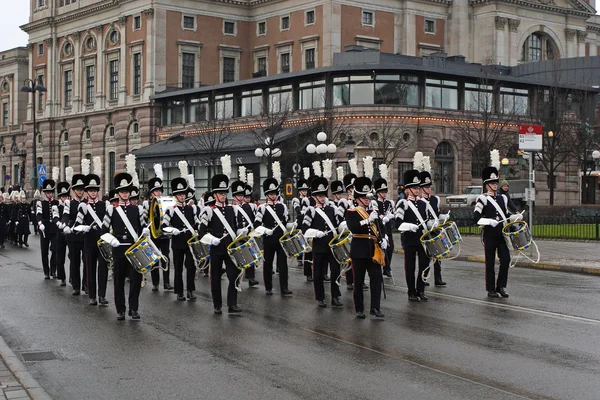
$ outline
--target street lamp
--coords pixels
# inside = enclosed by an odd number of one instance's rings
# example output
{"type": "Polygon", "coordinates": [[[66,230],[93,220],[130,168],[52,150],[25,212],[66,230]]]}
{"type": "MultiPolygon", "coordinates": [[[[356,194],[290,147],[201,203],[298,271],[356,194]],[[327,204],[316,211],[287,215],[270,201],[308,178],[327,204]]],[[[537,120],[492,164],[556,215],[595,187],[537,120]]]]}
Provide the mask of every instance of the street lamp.
{"type": "Polygon", "coordinates": [[[508,173],[508,169],[509,161],[507,158],[503,158],[501,162],[501,163],[503,167],[503,175],[506,180],[508,173]]]}
{"type": "Polygon", "coordinates": [[[311,143],[307,145],[306,150],[311,155],[316,153],[319,154],[324,155],[328,153],[335,154],[337,150],[337,146],[333,143],[327,144],[323,143],[327,140],[327,134],[324,132],[319,132],[317,135],[317,140],[322,143],[316,145],[311,143]]]}
{"type": "Polygon", "coordinates": [[[37,111],[36,106],[36,92],[47,92],[47,88],[43,86],[43,82],[38,78],[34,79],[25,79],[23,85],[20,90],[22,92],[29,93],[33,94],[32,110],[33,128],[33,160],[32,164],[33,168],[33,176],[32,189],[35,190],[38,184],[37,171],[37,143],[36,120],[36,115],[37,111]]]}
{"type": "Polygon", "coordinates": [[[347,158],[350,159],[354,157],[354,151],[356,143],[353,139],[351,134],[349,134],[349,135],[344,143],[344,147],[346,154],[347,158]]]}
{"type": "Polygon", "coordinates": [[[274,148],[270,138],[267,138],[264,143],[266,147],[264,148],[260,147],[256,148],[254,153],[257,158],[262,158],[263,156],[267,158],[267,175],[270,176],[271,172],[271,158],[278,158],[282,155],[282,151],[278,148],[274,148]]]}

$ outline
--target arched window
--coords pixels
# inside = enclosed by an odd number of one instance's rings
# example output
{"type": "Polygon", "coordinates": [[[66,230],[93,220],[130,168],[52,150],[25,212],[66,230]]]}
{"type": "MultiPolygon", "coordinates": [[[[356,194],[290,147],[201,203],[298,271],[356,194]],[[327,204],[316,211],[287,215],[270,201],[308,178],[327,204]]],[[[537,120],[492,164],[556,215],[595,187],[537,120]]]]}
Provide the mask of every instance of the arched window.
{"type": "Polygon", "coordinates": [[[64,131],[63,134],[63,138],[62,136],[63,142],[67,143],[69,140],[69,135],[68,131],[64,131]]]}
{"type": "Polygon", "coordinates": [[[133,122],[131,128],[131,133],[134,134],[139,134],[139,126],[138,122],[133,122]]]}
{"type": "Polygon", "coordinates": [[[536,32],[528,36],[523,45],[522,50],[522,61],[526,61],[528,62],[532,61],[551,60],[555,58],[555,54],[557,54],[555,42],[548,35],[541,32],[536,32]]]}
{"type": "Polygon", "coordinates": [[[436,193],[453,193],[454,189],[454,153],[450,143],[443,141],[436,146],[434,157],[434,167],[433,174],[435,189],[436,193]]]}

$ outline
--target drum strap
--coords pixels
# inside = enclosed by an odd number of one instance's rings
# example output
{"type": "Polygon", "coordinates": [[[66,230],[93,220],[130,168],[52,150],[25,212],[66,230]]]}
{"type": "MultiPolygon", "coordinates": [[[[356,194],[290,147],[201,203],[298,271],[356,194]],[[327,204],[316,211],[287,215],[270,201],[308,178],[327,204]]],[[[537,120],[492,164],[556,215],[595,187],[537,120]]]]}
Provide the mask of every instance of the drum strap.
{"type": "Polygon", "coordinates": [[[254,225],[251,220],[247,213],[245,212],[241,206],[239,206],[235,205],[234,207],[237,211],[241,213],[242,215],[248,222],[251,227],[254,228],[254,225]]]}
{"type": "Polygon", "coordinates": [[[491,203],[495,208],[498,212],[500,216],[503,220],[503,222],[506,222],[507,220],[506,216],[499,205],[498,204],[493,197],[489,196],[486,196],[488,202],[492,202],[491,203]]]}
{"type": "Polygon", "coordinates": [[[132,237],[134,242],[136,242],[140,239],[137,233],[133,228],[127,216],[123,210],[121,206],[117,206],[115,209],[123,221],[126,227],[129,231],[132,237]]]}
{"type": "Polygon", "coordinates": [[[98,228],[102,228],[102,224],[103,225],[99,218],[95,212],[93,208],[90,204],[87,204],[87,210],[90,214],[98,226],[98,228]]]}
{"type": "Polygon", "coordinates": [[[212,209],[213,211],[217,216],[218,217],[230,236],[231,236],[232,240],[236,240],[236,235],[233,231],[226,219],[218,207],[216,207],[212,209]]]}
{"type": "Polygon", "coordinates": [[[431,214],[432,218],[434,221],[438,221],[438,218],[429,201],[424,199],[420,199],[426,203],[426,207],[430,214],[431,214]]]}
{"type": "Polygon", "coordinates": [[[331,231],[331,232],[335,234],[336,230],[331,221],[324,211],[320,208],[315,208],[315,210],[319,215],[326,223],[331,231]]]}
{"type": "Polygon", "coordinates": [[[175,213],[182,221],[188,230],[193,236],[195,232],[195,231],[187,219],[180,210],[178,206],[174,205],[173,208],[175,213]]]}
{"type": "Polygon", "coordinates": [[[418,219],[420,223],[424,230],[427,230],[427,227],[420,213],[417,208],[411,201],[407,200],[406,203],[408,206],[418,219]]]}
{"type": "Polygon", "coordinates": [[[284,226],[279,218],[276,213],[274,209],[267,204],[264,204],[265,207],[270,213],[276,222],[281,228],[284,233],[288,231],[287,230],[285,226],[284,226]]]}

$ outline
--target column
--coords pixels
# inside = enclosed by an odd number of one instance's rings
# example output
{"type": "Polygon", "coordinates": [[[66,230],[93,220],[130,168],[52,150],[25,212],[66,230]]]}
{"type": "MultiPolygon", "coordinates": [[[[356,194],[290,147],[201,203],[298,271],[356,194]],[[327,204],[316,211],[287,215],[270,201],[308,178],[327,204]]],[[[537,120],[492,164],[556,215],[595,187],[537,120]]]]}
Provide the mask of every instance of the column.
{"type": "MultiPolygon", "coordinates": [[[[31,79],[35,79],[36,75],[35,70],[33,64],[33,52],[34,44],[30,42],[27,46],[28,50],[28,60],[29,66],[28,71],[28,75],[31,79]]],[[[33,109],[32,96],[28,94],[27,99],[27,108],[26,117],[27,121],[32,120],[33,116],[33,112],[36,112],[33,109]]],[[[16,90],[20,90],[20,87],[17,87],[16,90]]]]}
{"type": "Polygon", "coordinates": [[[469,32],[469,27],[471,23],[469,16],[470,5],[468,0],[454,0],[452,3],[451,17],[448,21],[448,36],[446,40],[447,44],[447,53],[451,55],[463,55],[469,59],[469,45],[471,42],[471,36],[469,32]]]}
{"type": "Polygon", "coordinates": [[[54,42],[52,38],[50,38],[45,40],[45,46],[47,53],[47,64],[45,80],[44,84],[47,89],[46,98],[46,113],[45,117],[52,117],[56,114],[54,110],[56,101],[56,88],[55,82],[57,82],[55,75],[56,63],[56,50],[53,44],[54,42]]]}
{"type": "Polygon", "coordinates": [[[149,101],[150,96],[154,94],[154,79],[155,45],[155,35],[154,33],[156,29],[154,15],[154,9],[152,8],[143,11],[146,18],[145,24],[146,28],[146,40],[143,59],[145,67],[144,68],[143,75],[145,82],[143,88],[143,101],[149,101]]]}
{"type": "Polygon", "coordinates": [[[417,51],[416,34],[416,19],[415,14],[409,11],[405,11],[404,18],[404,27],[405,37],[401,40],[402,46],[402,54],[407,55],[411,55],[415,56],[417,51]]]}
{"type": "Polygon", "coordinates": [[[72,105],[73,113],[76,113],[82,111],[82,103],[81,76],[81,71],[82,71],[80,58],[81,54],[80,37],[80,32],[75,32],[71,35],[72,38],[74,49],[73,81],[73,94],[72,105]]]}
{"type": "Polygon", "coordinates": [[[127,79],[127,67],[128,63],[127,52],[126,35],[127,19],[126,15],[119,18],[120,25],[119,29],[120,43],[119,72],[119,90],[118,105],[125,105],[126,101],[127,87],[128,83],[126,77],[127,79]]]}
{"type": "Polygon", "coordinates": [[[506,60],[508,65],[516,65],[520,57],[520,50],[518,40],[518,35],[520,23],[522,21],[515,19],[508,19],[509,31],[509,41],[507,55],[506,60]]]}
{"type": "Polygon", "coordinates": [[[565,28],[566,46],[566,58],[575,57],[577,53],[576,45],[574,39],[577,31],[575,29],[565,28]]]}
{"type": "Polygon", "coordinates": [[[342,51],[341,46],[341,4],[328,2],[323,5],[323,51],[321,63],[322,66],[329,66],[333,64],[333,54],[342,51]]]}
{"type": "Polygon", "coordinates": [[[495,36],[496,36],[493,50],[494,58],[493,63],[505,65],[507,64],[504,55],[505,50],[506,46],[505,37],[505,32],[506,26],[508,19],[505,17],[496,16],[494,20],[495,22],[495,36]]]}
{"type": "Polygon", "coordinates": [[[585,41],[587,36],[587,32],[585,31],[579,30],[577,31],[578,47],[578,56],[581,57],[585,56],[585,41]]]}
{"type": "Polygon", "coordinates": [[[95,109],[104,109],[104,95],[105,83],[104,79],[106,68],[105,58],[104,53],[104,29],[102,24],[96,27],[97,40],[96,41],[97,52],[96,77],[95,88],[96,92],[96,96],[95,109]]]}

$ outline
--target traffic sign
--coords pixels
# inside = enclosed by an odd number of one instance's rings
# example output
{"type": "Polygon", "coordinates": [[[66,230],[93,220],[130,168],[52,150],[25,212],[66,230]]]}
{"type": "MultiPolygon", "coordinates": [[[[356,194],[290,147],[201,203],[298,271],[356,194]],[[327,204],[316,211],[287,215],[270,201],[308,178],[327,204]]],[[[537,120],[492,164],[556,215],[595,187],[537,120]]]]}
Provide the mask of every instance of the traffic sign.
{"type": "Polygon", "coordinates": [[[301,167],[300,164],[295,163],[292,168],[294,173],[297,174],[301,171],[301,167]]]}
{"type": "Polygon", "coordinates": [[[543,148],[543,127],[540,125],[519,125],[519,150],[530,151],[541,151],[543,148]]]}
{"type": "Polygon", "coordinates": [[[40,176],[44,175],[44,177],[47,173],[47,168],[45,164],[38,164],[37,167],[37,175],[40,176]]]}
{"type": "Polygon", "coordinates": [[[286,183],[285,186],[285,192],[286,196],[292,196],[293,194],[293,187],[292,183],[286,183]]]}
{"type": "Polygon", "coordinates": [[[10,179],[10,175],[5,175],[4,179],[5,181],[9,181],[10,179]]]}
{"type": "Polygon", "coordinates": [[[47,178],[46,179],[46,175],[40,175],[38,178],[39,182],[39,186],[42,187],[44,182],[47,178]]]}

